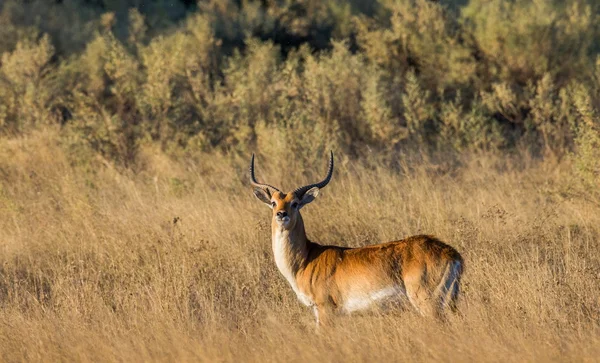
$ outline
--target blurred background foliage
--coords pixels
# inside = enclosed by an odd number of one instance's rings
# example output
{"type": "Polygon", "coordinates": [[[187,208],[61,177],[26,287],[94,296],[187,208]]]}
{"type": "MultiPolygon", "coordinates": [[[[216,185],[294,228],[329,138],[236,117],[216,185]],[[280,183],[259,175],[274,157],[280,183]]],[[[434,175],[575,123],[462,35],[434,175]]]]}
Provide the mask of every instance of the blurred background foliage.
{"type": "Polygon", "coordinates": [[[3,0],[0,5],[0,135],[9,139],[42,128],[59,128],[60,142],[69,150],[73,163],[87,164],[96,159],[129,169],[139,166],[138,149],[149,144],[174,158],[215,152],[247,156],[253,149],[308,163],[331,147],[353,157],[376,151],[392,162],[399,150],[418,150],[423,154],[462,152],[524,150],[536,156],[558,158],[572,157],[583,180],[600,183],[600,4],[592,0],[458,0],[454,1],[402,0],[361,1],[357,0],[176,0],[3,0]]]}

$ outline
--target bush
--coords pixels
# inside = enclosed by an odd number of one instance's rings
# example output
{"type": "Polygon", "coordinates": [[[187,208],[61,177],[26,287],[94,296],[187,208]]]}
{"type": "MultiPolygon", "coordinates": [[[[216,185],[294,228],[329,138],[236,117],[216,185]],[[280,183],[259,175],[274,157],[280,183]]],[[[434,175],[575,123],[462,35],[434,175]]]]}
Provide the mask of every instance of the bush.
{"type": "Polygon", "coordinates": [[[44,35],[40,40],[34,42],[26,40],[18,42],[14,51],[4,53],[1,60],[0,77],[0,98],[2,102],[0,106],[0,126],[6,133],[13,134],[21,132],[31,128],[37,123],[52,123],[53,113],[52,102],[57,90],[53,87],[50,61],[54,53],[54,48],[51,43],[48,35],[44,35]]]}
{"type": "Polygon", "coordinates": [[[471,1],[448,4],[423,0],[380,1],[367,6],[357,1],[257,2],[181,2],[166,12],[167,1],[130,2],[93,2],[72,0],[53,4],[6,2],[0,10],[0,17],[4,19],[0,89],[0,120],[3,134],[20,134],[44,124],[60,124],[70,141],[119,164],[134,165],[138,146],[154,143],[171,156],[216,151],[248,153],[257,147],[279,150],[309,161],[314,153],[334,146],[355,157],[376,150],[389,153],[413,147],[424,152],[526,148],[534,154],[562,157],[571,151],[584,150],[582,134],[589,134],[598,111],[596,88],[589,83],[600,46],[599,6],[592,2],[471,1]],[[54,19],[60,9],[77,22],[61,28],[54,19]],[[51,15],[38,23],[32,19],[37,4],[51,15]]]}

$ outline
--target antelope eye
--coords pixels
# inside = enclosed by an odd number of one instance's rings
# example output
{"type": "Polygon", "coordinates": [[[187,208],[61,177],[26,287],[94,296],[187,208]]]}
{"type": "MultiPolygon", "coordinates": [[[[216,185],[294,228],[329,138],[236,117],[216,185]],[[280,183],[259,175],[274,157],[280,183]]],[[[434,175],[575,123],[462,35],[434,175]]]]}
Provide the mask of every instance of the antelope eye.
{"type": "Polygon", "coordinates": [[[291,207],[295,209],[296,208],[298,207],[298,203],[297,202],[293,202],[291,205],[291,207]]]}
{"type": "Polygon", "coordinates": [[[271,204],[273,207],[276,207],[277,203],[274,201],[272,201],[271,204]]]}

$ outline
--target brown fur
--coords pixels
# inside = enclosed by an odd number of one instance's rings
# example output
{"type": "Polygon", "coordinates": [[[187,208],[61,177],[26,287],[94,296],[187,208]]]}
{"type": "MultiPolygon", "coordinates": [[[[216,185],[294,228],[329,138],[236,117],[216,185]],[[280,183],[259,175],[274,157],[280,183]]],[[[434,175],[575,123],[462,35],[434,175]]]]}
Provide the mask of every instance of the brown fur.
{"type": "Polygon", "coordinates": [[[316,307],[317,321],[326,321],[332,313],[343,312],[343,307],[352,294],[367,294],[384,289],[389,286],[397,286],[402,288],[411,304],[422,314],[428,316],[438,315],[445,306],[453,307],[458,295],[458,287],[463,268],[463,259],[455,249],[432,236],[424,235],[414,236],[398,241],[384,243],[358,248],[349,248],[322,245],[312,242],[307,239],[302,218],[298,208],[292,208],[293,203],[301,203],[293,192],[285,194],[276,191],[271,197],[271,203],[275,203],[273,209],[272,232],[274,254],[279,249],[283,251],[279,262],[292,273],[296,286],[296,293],[305,297],[308,305],[316,307]],[[277,212],[286,211],[290,219],[287,229],[277,222],[277,212]],[[282,232],[286,233],[284,238],[278,238],[282,232]],[[450,270],[456,265],[456,271],[450,270]]]}

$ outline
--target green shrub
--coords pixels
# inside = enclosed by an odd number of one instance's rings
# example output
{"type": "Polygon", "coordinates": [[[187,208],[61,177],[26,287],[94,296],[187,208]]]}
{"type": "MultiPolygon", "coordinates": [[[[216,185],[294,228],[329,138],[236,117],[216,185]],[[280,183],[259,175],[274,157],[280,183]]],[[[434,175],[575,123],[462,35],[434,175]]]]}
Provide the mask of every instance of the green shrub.
{"type": "Polygon", "coordinates": [[[318,163],[317,156],[331,147],[358,158],[376,150],[393,158],[398,150],[418,150],[422,152],[496,150],[525,147],[534,154],[559,158],[574,151],[583,175],[595,175],[593,163],[599,104],[595,64],[600,46],[599,6],[591,1],[456,1],[449,4],[423,0],[384,0],[367,3],[354,0],[264,1],[205,1],[194,4],[188,1],[101,1],[67,0],[60,2],[7,0],[0,8],[0,52],[0,133],[14,136],[48,124],[57,125],[76,162],[96,159],[135,168],[139,147],[149,145],[177,158],[199,152],[221,152],[246,155],[257,149],[286,155],[299,162],[318,163]]]}
{"type": "Polygon", "coordinates": [[[38,123],[51,123],[53,118],[52,102],[56,91],[52,86],[51,77],[51,66],[50,61],[54,53],[54,48],[51,43],[48,35],[44,35],[40,40],[34,42],[27,40],[18,42],[14,51],[4,53],[1,60],[0,77],[0,127],[7,133],[13,134],[24,131],[38,123]]]}
{"type": "Polygon", "coordinates": [[[483,104],[479,99],[475,99],[466,111],[460,93],[458,93],[455,99],[444,103],[441,110],[441,119],[442,123],[440,136],[443,144],[442,146],[448,145],[459,151],[466,150],[474,151],[485,150],[498,150],[504,144],[503,133],[501,127],[490,115],[483,104]]]}
{"type": "Polygon", "coordinates": [[[597,189],[600,184],[600,85],[600,57],[595,65],[597,71],[595,80],[590,87],[580,83],[573,86],[571,90],[573,103],[578,115],[577,122],[572,125],[575,133],[575,165],[577,173],[584,182],[590,188],[589,192],[598,195],[597,189]]]}

